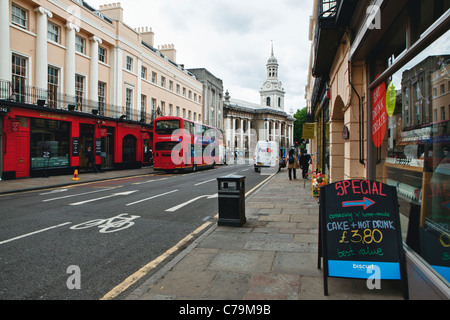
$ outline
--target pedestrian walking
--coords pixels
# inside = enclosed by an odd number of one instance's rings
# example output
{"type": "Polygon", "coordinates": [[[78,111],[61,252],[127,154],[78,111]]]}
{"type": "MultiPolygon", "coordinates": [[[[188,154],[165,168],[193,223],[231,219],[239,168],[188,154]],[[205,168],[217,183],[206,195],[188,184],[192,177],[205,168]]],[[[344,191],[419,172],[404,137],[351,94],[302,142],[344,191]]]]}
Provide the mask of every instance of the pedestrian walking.
{"type": "Polygon", "coordinates": [[[89,146],[87,149],[87,155],[86,153],[87,161],[86,170],[87,172],[89,168],[89,164],[91,164],[93,168],[94,169],[96,174],[98,173],[98,169],[96,168],[95,161],[95,156],[94,152],[93,152],[91,147],[89,146]]]}
{"type": "Polygon", "coordinates": [[[293,172],[293,178],[296,179],[297,179],[296,174],[296,169],[300,169],[300,166],[296,156],[294,152],[294,149],[290,149],[289,151],[288,162],[287,166],[288,170],[289,180],[292,180],[292,170],[293,172]]]}
{"type": "Polygon", "coordinates": [[[306,153],[306,149],[302,148],[304,149],[301,149],[301,154],[299,159],[299,163],[302,170],[302,175],[303,179],[307,179],[307,175],[309,170],[309,165],[311,158],[311,156],[310,155],[306,153]]]}

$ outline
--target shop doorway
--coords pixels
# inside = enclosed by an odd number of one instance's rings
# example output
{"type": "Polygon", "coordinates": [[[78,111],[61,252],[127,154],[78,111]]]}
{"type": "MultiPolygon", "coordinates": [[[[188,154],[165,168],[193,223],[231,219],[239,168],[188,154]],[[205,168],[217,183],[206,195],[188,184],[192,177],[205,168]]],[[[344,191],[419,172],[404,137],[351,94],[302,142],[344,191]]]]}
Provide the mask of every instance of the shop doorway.
{"type": "Polygon", "coordinates": [[[16,166],[16,178],[21,178],[30,176],[30,161],[29,138],[29,133],[21,133],[17,135],[16,156],[17,161],[16,166]]]}
{"type": "Polygon", "coordinates": [[[86,168],[87,163],[87,159],[88,160],[86,156],[87,152],[87,148],[90,147],[94,150],[95,150],[94,136],[94,125],[88,124],[80,124],[79,127],[80,144],[79,149],[79,165],[80,169],[82,169],[86,168]]]}
{"type": "Polygon", "coordinates": [[[112,127],[106,127],[107,133],[106,137],[102,137],[101,140],[101,161],[102,169],[110,169],[114,167],[114,128],[112,127]]]}
{"type": "Polygon", "coordinates": [[[125,136],[123,139],[123,154],[122,152],[123,158],[123,162],[126,163],[136,163],[137,140],[136,137],[130,134],[130,135],[125,136]]]}

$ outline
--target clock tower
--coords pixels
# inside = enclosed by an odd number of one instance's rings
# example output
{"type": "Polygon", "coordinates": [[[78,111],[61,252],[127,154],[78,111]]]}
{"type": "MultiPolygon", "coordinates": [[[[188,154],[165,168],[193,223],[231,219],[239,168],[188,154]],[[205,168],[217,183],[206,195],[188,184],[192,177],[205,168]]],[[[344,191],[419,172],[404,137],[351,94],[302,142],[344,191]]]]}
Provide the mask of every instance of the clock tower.
{"type": "Polygon", "coordinates": [[[274,55],[273,50],[273,45],[272,43],[271,57],[268,59],[266,67],[267,67],[267,78],[262,87],[260,91],[261,101],[261,105],[269,107],[278,110],[284,111],[284,97],[285,93],[281,81],[278,80],[278,62],[274,55]]]}

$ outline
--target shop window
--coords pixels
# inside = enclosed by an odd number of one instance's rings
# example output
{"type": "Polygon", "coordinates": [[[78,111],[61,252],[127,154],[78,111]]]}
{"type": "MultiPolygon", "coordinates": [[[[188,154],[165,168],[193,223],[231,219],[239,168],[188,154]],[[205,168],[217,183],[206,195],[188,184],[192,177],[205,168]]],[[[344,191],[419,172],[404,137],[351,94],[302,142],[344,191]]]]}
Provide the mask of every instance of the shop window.
{"type": "Polygon", "coordinates": [[[69,167],[69,156],[70,150],[69,146],[70,136],[70,125],[68,122],[44,119],[32,118],[30,119],[31,153],[31,168],[33,169],[63,167],[69,167]]]}
{"type": "MultiPolygon", "coordinates": [[[[450,72],[450,31],[447,31],[423,51],[418,53],[397,71],[386,78],[385,87],[392,87],[397,97],[395,104],[387,107],[387,123],[389,134],[385,136],[383,145],[377,149],[380,156],[379,162],[383,169],[383,179],[388,184],[396,187],[399,200],[400,212],[408,223],[401,228],[408,231],[404,240],[408,246],[421,256],[430,266],[432,270],[450,282],[450,132],[450,117],[445,107],[450,104],[450,95],[444,93],[450,72]]],[[[420,19],[426,21],[430,18],[426,16],[420,19]]],[[[429,9],[424,14],[431,14],[429,9]]]]}

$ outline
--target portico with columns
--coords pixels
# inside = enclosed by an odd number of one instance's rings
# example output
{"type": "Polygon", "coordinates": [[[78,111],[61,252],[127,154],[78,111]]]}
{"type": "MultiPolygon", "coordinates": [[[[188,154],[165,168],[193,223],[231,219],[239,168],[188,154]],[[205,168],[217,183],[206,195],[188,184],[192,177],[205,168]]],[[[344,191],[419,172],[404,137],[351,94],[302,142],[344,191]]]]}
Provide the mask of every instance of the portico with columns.
{"type": "Polygon", "coordinates": [[[287,148],[293,145],[293,128],[295,119],[284,111],[284,97],[285,93],[281,83],[278,79],[278,62],[274,55],[272,46],[271,55],[267,62],[267,79],[260,90],[261,104],[254,103],[236,99],[232,99],[228,91],[225,93],[223,109],[224,109],[224,140],[228,152],[232,154],[236,152],[241,156],[246,158],[251,157],[254,149],[258,141],[277,141],[280,147],[287,148]]]}

